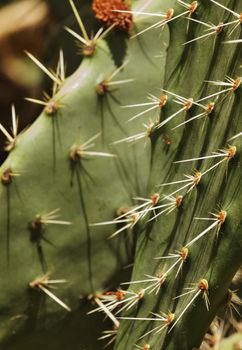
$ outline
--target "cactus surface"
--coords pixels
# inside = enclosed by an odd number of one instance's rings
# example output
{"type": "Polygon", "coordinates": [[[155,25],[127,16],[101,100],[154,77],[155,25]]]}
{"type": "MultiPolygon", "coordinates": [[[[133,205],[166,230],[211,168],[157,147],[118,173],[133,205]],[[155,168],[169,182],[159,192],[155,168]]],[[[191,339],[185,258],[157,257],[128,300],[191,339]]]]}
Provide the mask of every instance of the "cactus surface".
{"type": "MultiPolygon", "coordinates": [[[[6,146],[10,155],[1,168],[0,194],[1,198],[1,245],[4,249],[0,259],[1,273],[0,314],[1,342],[6,348],[31,347],[42,331],[47,342],[57,323],[67,328],[66,333],[69,338],[73,335],[66,325],[68,319],[76,320],[80,304],[80,298],[112,287],[115,280],[119,281],[122,268],[131,261],[134,245],[134,237],[122,235],[113,240],[109,239],[114,230],[114,225],[95,227],[90,225],[115,217],[117,210],[132,205],[132,198],[137,195],[143,196],[146,191],[150,165],[148,151],[141,145],[114,145],[113,142],[136,132],[137,126],[127,123],[127,111],[119,106],[130,104],[133,98],[141,100],[148,90],[155,93],[154,82],[156,87],[162,82],[162,72],[157,74],[160,62],[155,56],[159,55],[163,40],[158,47],[151,39],[153,35],[149,34],[140,42],[132,41],[128,44],[123,67],[115,66],[110,50],[104,40],[98,39],[93,47],[86,45],[81,47],[85,55],[78,70],[70,77],[65,79],[59,63],[57,76],[47,72],[53,78],[55,87],[53,97],[45,105],[43,112],[32,126],[18,136],[16,131],[6,146]],[[41,288],[48,286],[48,280],[67,280],[55,290],[50,289],[72,312],[74,316],[67,315],[66,310],[45,294],[41,288]],[[145,46],[152,52],[154,57],[147,57],[141,50],[141,45],[145,46]],[[26,341],[26,332],[30,328],[32,341],[26,341]],[[136,64],[138,60],[142,60],[144,72],[136,64]],[[139,89],[133,90],[134,84],[139,84],[139,89]],[[90,56],[90,48],[94,49],[90,56]],[[17,346],[13,341],[17,340],[17,346]]],[[[60,338],[58,347],[65,346],[60,338]]],[[[38,61],[31,55],[29,56],[39,65],[38,61]]]]}
{"type": "Polygon", "coordinates": [[[46,102],[44,111],[31,127],[18,136],[13,124],[13,137],[7,136],[9,156],[1,167],[0,206],[0,240],[3,252],[0,257],[1,272],[0,313],[0,338],[6,349],[11,347],[12,333],[18,333],[20,342],[24,330],[33,329],[33,342],[38,340],[38,332],[65,323],[67,310],[77,315],[81,295],[91,295],[98,311],[103,311],[116,327],[102,337],[117,349],[188,350],[199,349],[205,334],[218,312],[225,314],[236,299],[230,289],[231,281],[242,262],[241,199],[242,190],[241,181],[241,109],[242,66],[241,43],[242,1],[208,0],[190,2],[170,0],[142,1],[131,2],[113,1],[120,12],[110,10],[108,19],[100,14],[108,2],[93,1],[93,7],[98,19],[111,26],[117,47],[125,42],[125,56],[121,67],[115,66],[111,52],[103,37],[90,39],[72,1],[70,2],[81,28],[81,34],[68,30],[79,41],[84,58],[79,69],[70,78],[64,79],[62,54],[55,74],[46,72],[54,81],[53,97],[46,102]],[[133,261],[131,280],[122,280],[120,268],[133,261]],[[57,283],[61,285],[54,295],[50,296],[51,286],[57,283]],[[45,297],[45,308],[40,302],[45,297]]]}

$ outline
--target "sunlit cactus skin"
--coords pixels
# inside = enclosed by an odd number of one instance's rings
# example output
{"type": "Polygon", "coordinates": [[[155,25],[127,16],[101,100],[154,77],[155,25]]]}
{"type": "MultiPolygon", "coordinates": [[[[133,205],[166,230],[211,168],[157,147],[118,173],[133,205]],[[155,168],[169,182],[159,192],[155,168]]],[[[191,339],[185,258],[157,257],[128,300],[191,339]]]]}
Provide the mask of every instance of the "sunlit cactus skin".
{"type": "MultiPolygon", "coordinates": [[[[81,21],[81,52],[84,56],[81,66],[71,77],[64,79],[59,65],[53,96],[33,125],[7,145],[9,156],[1,168],[0,205],[0,240],[3,253],[0,257],[1,273],[0,312],[0,342],[11,344],[11,333],[17,332],[21,344],[21,332],[26,326],[34,313],[38,313],[33,329],[32,338],[42,322],[48,320],[51,329],[62,322],[65,313],[77,314],[80,296],[89,296],[99,311],[103,311],[116,327],[110,337],[102,339],[111,342],[115,350],[138,349],[149,350],[186,350],[199,349],[205,334],[218,312],[229,307],[227,295],[232,279],[242,262],[241,198],[241,152],[242,148],[241,123],[242,58],[241,43],[242,1],[207,0],[190,2],[169,0],[148,2],[136,0],[130,8],[129,18],[134,22],[125,29],[113,25],[117,47],[125,39],[126,49],[122,66],[116,67],[109,49],[104,39],[89,38],[81,21]],[[131,280],[121,280],[121,268],[133,261],[131,280]],[[60,284],[54,295],[58,297],[58,301],[45,295],[56,282],[60,284]],[[40,295],[47,298],[46,310],[41,309],[37,301],[40,295]]],[[[71,29],[67,28],[67,32],[79,39],[71,29]]],[[[76,17],[74,2],[70,1],[76,17]]],[[[104,24],[113,24],[105,19],[104,24]]]]}
{"type": "MultiPolygon", "coordinates": [[[[66,318],[76,319],[79,311],[80,298],[113,287],[113,277],[119,281],[124,267],[131,261],[134,247],[134,237],[122,235],[113,240],[109,239],[115,226],[92,227],[91,224],[115,218],[118,208],[131,206],[133,196],[146,194],[150,164],[148,148],[144,149],[143,144],[133,145],[114,145],[113,142],[133,134],[137,131],[137,125],[126,123],[128,119],[127,110],[120,106],[132,103],[134,96],[136,100],[142,100],[148,90],[153,93],[162,82],[163,72],[158,73],[160,60],[156,58],[160,53],[160,49],[164,44],[161,38],[159,47],[151,39],[153,35],[147,34],[140,42],[132,41],[128,44],[123,67],[111,82],[129,79],[128,83],[109,86],[104,96],[97,95],[97,86],[117,71],[110,51],[104,40],[98,40],[91,55],[87,54],[82,61],[80,68],[70,77],[60,82],[52,99],[44,106],[44,110],[33,125],[15,138],[6,161],[1,167],[0,204],[0,243],[3,250],[0,259],[0,277],[1,281],[0,304],[0,343],[6,348],[14,348],[12,335],[16,333],[17,346],[32,347],[21,333],[31,325],[31,339],[41,347],[47,342],[56,324],[63,325],[68,338],[72,332],[72,326],[66,328],[66,318]],[[68,312],[43,292],[39,287],[49,287],[45,283],[33,286],[33,281],[42,277],[49,272],[49,280],[66,280],[56,290],[50,289],[72,312],[68,312]],[[85,149],[80,159],[74,156],[73,150],[93,138],[94,147],[85,149]],[[140,50],[142,44],[152,52],[152,58],[147,57],[140,50]],[[141,57],[144,71],[142,75],[137,62],[141,57]],[[39,331],[43,332],[43,339],[37,342],[39,331]],[[136,83],[140,89],[133,90],[136,83]],[[59,221],[52,223],[47,221],[59,221]]],[[[59,339],[59,348],[65,346],[59,339]]],[[[87,46],[82,49],[87,53],[87,46]]]]}

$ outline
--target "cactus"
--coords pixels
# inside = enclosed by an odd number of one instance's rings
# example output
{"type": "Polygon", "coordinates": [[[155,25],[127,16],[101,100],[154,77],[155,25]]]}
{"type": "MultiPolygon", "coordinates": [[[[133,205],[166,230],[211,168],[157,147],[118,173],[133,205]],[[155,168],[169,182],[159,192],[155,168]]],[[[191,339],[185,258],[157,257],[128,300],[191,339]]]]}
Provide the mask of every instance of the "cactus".
{"type": "MultiPolygon", "coordinates": [[[[52,97],[45,96],[45,100],[39,101],[29,97],[28,101],[44,105],[44,111],[31,127],[18,135],[16,111],[12,108],[13,131],[8,131],[1,124],[1,130],[7,140],[6,148],[10,155],[0,170],[1,214],[1,244],[3,251],[0,264],[1,268],[1,344],[14,349],[12,334],[16,334],[18,346],[27,347],[24,331],[30,327],[33,333],[44,332],[46,340],[58,322],[66,327],[67,310],[71,309],[76,319],[81,297],[113,287],[114,279],[119,283],[123,267],[130,262],[133,251],[134,237],[119,236],[116,240],[108,239],[114,231],[112,227],[95,227],[90,225],[113,217],[118,209],[132,204],[132,197],[143,194],[147,184],[149,165],[148,150],[144,150],[142,145],[134,145],[129,149],[121,145],[113,145],[113,142],[137,131],[136,126],[127,123],[126,110],[120,108],[120,104],[132,103],[134,81],[141,86],[135,93],[136,99],[142,99],[147,90],[155,92],[153,85],[158,86],[162,80],[162,73],[158,74],[159,62],[155,57],[148,60],[142,53],[146,73],[141,75],[135,64],[140,56],[140,43],[133,41],[128,46],[124,64],[120,67],[115,66],[109,49],[102,36],[81,46],[81,50],[84,55],[80,68],[70,77],[65,80],[64,71],[65,64],[62,51],[56,72],[47,69],[33,55],[27,54],[54,82],[52,97]],[[57,290],[51,289],[57,282],[61,282],[57,290]],[[47,304],[45,309],[43,303],[44,298],[47,304]]],[[[159,54],[160,47],[149,41],[150,35],[141,41],[153,52],[154,56],[159,54]]],[[[87,35],[82,27],[83,32],[77,35],[87,35]]],[[[71,331],[67,326],[68,338],[71,331]]],[[[59,346],[64,346],[60,339],[59,346]]]]}
{"type": "MultiPolygon", "coordinates": [[[[241,63],[239,43],[223,43],[238,38],[240,32],[239,5],[231,9],[231,4],[223,2],[223,6],[213,1],[207,1],[202,3],[192,2],[190,7],[179,1],[174,6],[174,12],[168,25],[170,30],[170,41],[165,68],[166,74],[162,92],[169,99],[161,111],[156,132],[151,135],[150,140],[152,146],[152,166],[149,184],[149,193],[158,192],[160,200],[152,209],[159,208],[154,214],[149,208],[150,223],[144,226],[137,243],[134,267],[129,289],[133,291],[143,290],[142,302],[137,308],[123,315],[115,349],[130,348],[135,345],[149,344],[151,349],[187,349],[198,348],[209,325],[226,298],[226,294],[232,278],[241,263],[239,256],[240,247],[241,217],[238,210],[239,205],[241,173],[240,166],[240,139],[228,140],[240,132],[239,120],[241,81],[239,68],[241,63]],[[169,150],[164,153],[164,135],[169,135],[169,150]],[[231,21],[232,25],[227,27],[223,24],[231,21]],[[177,16],[181,19],[172,21],[177,16]]],[[[164,17],[160,25],[164,26],[164,17]]]]}
{"type": "Polygon", "coordinates": [[[198,349],[210,325],[218,312],[225,314],[241,303],[229,286],[241,263],[241,125],[239,121],[241,109],[241,19],[242,3],[225,0],[210,0],[187,2],[179,0],[136,1],[131,8],[128,1],[92,1],[97,18],[109,28],[93,37],[89,36],[72,0],[69,0],[81,30],[81,35],[66,27],[66,30],[79,41],[80,50],[84,58],[79,69],[70,77],[65,80],[63,54],[61,53],[56,72],[48,70],[32,55],[27,54],[54,81],[53,94],[44,101],[28,100],[45,106],[43,113],[29,129],[18,135],[15,111],[12,107],[13,135],[0,126],[8,141],[6,148],[10,154],[1,168],[1,245],[4,249],[0,259],[2,287],[0,292],[1,324],[1,340],[10,342],[12,332],[20,334],[34,318],[32,326],[35,333],[43,320],[53,328],[64,319],[63,312],[78,310],[78,297],[91,294],[96,305],[93,311],[103,311],[116,327],[101,337],[117,350],[132,349],[150,349],[185,350],[198,349]],[[115,67],[111,53],[104,39],[113,29],[118,46],[125,37],[126,46],[125,59],[120,67],[115,67]],[[122,278],[120,268],[131,261],[134,246],[135,250],[131,280],[122,278]],[[40,296],[48,296],[47,311],[40,309],[40,296]],[[54,293],[50,288],[57,284],[63,286],[54,293]],[[117,282],[112,279],[118,274],[117,282]]]}

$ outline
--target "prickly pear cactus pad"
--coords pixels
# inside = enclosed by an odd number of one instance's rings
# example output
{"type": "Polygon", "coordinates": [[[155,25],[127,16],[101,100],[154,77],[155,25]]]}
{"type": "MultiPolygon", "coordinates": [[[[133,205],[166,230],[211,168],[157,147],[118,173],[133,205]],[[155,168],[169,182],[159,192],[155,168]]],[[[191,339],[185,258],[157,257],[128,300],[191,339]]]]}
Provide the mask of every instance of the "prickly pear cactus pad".
{"type": "MultiPolygon", "coordinates": [[[[113,220],[123,209],[132,205],[134,196],[144,196],[147,191],[148,176],[150,169],[150,155],[149,146],[144,148],[143,143],[126,146],[126,142],[114,143],[146,129],[141,125],[127,122],[129,118],[126,107],[134,101],[141,101],[149,93],[155,94],[164,79],[164,73],[160,68],[161,61],[160,52],[165,52],[168,41],[168,33],[166,29],[161,38],[154,40],[152,32],[148,33],[139,40],[127,41],[124,63],[119,67],[115,66],[111,53],[104,39],[110,29],[100,31],[93,37],[88,35],[74,4],[71,0],[71,5],[80,27],[80,33],[73,32],[71,28],[65,28],[78,40],[83,58],[80,68],[70,77],[65,78],[65,65],[63,52],[61,51],[56,71],[50,70],[31,54],[27,54],[53,81],[53,93],[42,101],[28,98],[28,102],[42,104],[44,109],[34,124],[18,135],[16,110],[12,107],[13,131],[6,130],[1,124],[1,130],[6,138],[6,148],[9,152],[9,157],[1,167],[0,200],[0,239],[3,250],[0,259],[0,278],[1,282],[0,301],[0,341],[4,349],[36,348],[67,349],[67,340],[61,339],[50,342],[51,335],[59,328],[69,341],[76,340],[71,349],[79,348],[80,344],[92,350],[95,346],[94,341],[79,335],[79,330],[73,324],[80,316],[85,324],[87,308],[80,309],[80,298],[106,290],[119,283],[123,267],[132,261],[135,236],[125,232],[111,240],[110,236],[123,226],[118,221],[108,225],[98,225],[103,222],[113,220]]],[[[78,319],[78,327],[87,331],[78,319]]],[[[117,30],[116,39],[118,46],[119,34],[117,30]]],[[[94,332],[89,331],[91,339],[94,332]]],[[[99,342],[97,348],[103,345],[99,342]]]]}

